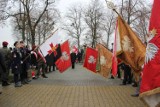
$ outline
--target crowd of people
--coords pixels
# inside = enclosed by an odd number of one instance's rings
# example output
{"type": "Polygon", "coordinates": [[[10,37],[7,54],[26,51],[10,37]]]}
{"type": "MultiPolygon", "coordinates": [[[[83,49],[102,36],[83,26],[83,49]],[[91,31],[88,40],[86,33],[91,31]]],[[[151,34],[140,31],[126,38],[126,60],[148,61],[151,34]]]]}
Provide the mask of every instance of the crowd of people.
{"type": "MultiPolygon", "coordinates": [[[[44,58],[40,52],[38,51],[37,46],[32,46],[32,49],[30,49],[25,45],[24,41],[17,41],[14,43],[14,47],[13,49],[8,47],[8,42],[4,41],[2,44],[3,47],[0,48],[0,72],[2,84],[2,86],[6,86],[10,85],[11,80],[13,80],[15,88],[16,87],[21,87],[22,85],[29,84],[29,83],[31,80],[32,79],[37,79],[40,77],[45,78],[49,78],[46,76],[46,72],[49,72],[54,71],[57,69],[55,65],[55,61],[58,59],[54,56],[54,53],[49,55],[48,55],[44,58]],[[9,74],[13,73],[13,79],[10,79],[9,74]]],[[[76,68],[75,67],[75,63],[78,62],[82,62],[83,50],[80,51],[77,52],[79,53],[72,52],[71,55],[72,69],[76,68]]]]}
{"type": "MultiPolygon", "coordinates": [[[[10,85],[9,76],[10,73],[12,73],[14,78],[13,79],[16,88],[17,87],[21,87],[22,85],[29,84],[30,80],[31,82],[31,78],[34,79],[38,79],[40,76],[44,78],[49,78],[46,76],[46,72],[48,72],[55,71],[56,67],[55,65],[54,54],[48,55],[45,58],[41,55],[36,46],[32,46],[32,47],[31,51],[25,44],[24,41],[16,41],[14,44],[14,48],[8,48],[8,42],[4,41],[2,44],[3,46],[4,47],[0,48],[0,71],[1,76],[2,86],[6,86],[10,85]],[[32,75],[30,76],[29,77],[29,72],[32,75]]],[[[121,86],[122,85],[130,84],[135,83],[131,86],[138,87],[135,94],[131,95],[137,97],[139,94],[139,85],[138,81],[134,81],[133,76],[130,66],[118,60],[119,64],[118,65],[117,77],[123,79],[121,86]],[[123,73],[120,72],[123,71],[123,73]]],[[[71,57],[72,69],[76,68],[75,67],[75,63],[82,62],[83,62],[84,51],[83,50],[79,50],[76,54],[73,50],[70,55],[71,57]]],[[[110,77],[113,78],[115,77],[110,77]]],[[[1,91],[0,93],[1,95],[1,91]]]]}
{"type": "Polygon", "coordinates": [[[21,87],[22,85],[29,84],[29,83],[31,80],[29,76],[29,72],[31,74],[31,70],[36,69],[37,72],[33,73],[32,74],[36,74],[34,75],[34,79],[38,79],[41,75],[43,78],[47,78],[47,76],[45,74],[47,71],[45,64],[45,59],[44,61],[40,53],[36,50],[35,51],[36,46],[33,46],[31,50],[25,45],[24,41],[16,41],[14,44],[14,48],[8,48],[8,42],[4,41],[2,44],[2,46],[4,47],[0,48],[0,72],[1,76],[2,86],[6,86],[10,85],[11,79],[10,81],[9,74],[12,73],[13,75],[13,80],[16,88],[17,87],[21,87]]]}

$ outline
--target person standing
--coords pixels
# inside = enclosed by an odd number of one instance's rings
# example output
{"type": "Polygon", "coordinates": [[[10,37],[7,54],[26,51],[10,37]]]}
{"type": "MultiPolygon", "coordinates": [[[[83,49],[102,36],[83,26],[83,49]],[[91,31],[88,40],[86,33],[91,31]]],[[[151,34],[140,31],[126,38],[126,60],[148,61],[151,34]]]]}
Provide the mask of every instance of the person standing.
{"type": "MultiPolygon", "coordinates": [[[[6,72],[6,67],[3,62],[4,62],[4,60],[2,54],[0,52],[0,73],[2,74],[6,72]]],[[[0,93],[1,94],[2,94],[1,90],[0,93]]]]}
{"type": "Polygon", "coordinates": [[[36,66],[38,66],[38,70],[36,75],[38,79],[42,72],[42,77],[44,78],[48,78],[45,74],[45,69],[46,71],[45,67],[46,69],[46,60],[45,59],[39,51],[37,54],[38,56],[37,61],[38,65],[36,66]]]}
{"type": "Polygon", "coordinates": [[[21,87],[22,86],[20,77],[21,69],[22,59],[21,61],[22,57],[20,50],[20,44],[17,40],[14,44],[15,47],[12,53],[12,60],[11,64],[12,72],[14,75],[15,88],[16,87],[21,87]]]}
{"type": "Polygon", "coordinates": [[[72,51],[71,55],[69,56],[71,56],[72,68],[73,70],[75,67],[76,55],[76,53],[72,51]]]}
{"type": "Polygon", "coordinates": [[[1,53],[4,59],[4,64],[6,68],[6,72],[2,72],[2,86],[6,86],[11,85],[8,83],[9,77],[10,66],[11,60],[11,53],[10,49],[8,49],[7,45],[8,47],[8,42],[4,41],[2,44],[3,46],[0,50],[1,53]]]}
{"type": "Polygon", "coordinates": [[[20,52],[22,56],[21,55],[22,59],[21,58],[22,61],[21,66],[22,70],[21,68],[21,75],[20,73],[21,79],[22,84],[28,84],[28,73],[27,72],[29,68],[29,60],[30,60],[28,56],[29,54],[29,53],[26,47],[25,46],[24,42],[22,41],[20,41],[20,52]]]}
{"type": "Polygon", "coordinates": [[[121,68],[124,72],[124,76],[123,83],[121,85],[131,84],[132,82],[131,68],[128,64],[122,63],[121,66],[121,68]]]}

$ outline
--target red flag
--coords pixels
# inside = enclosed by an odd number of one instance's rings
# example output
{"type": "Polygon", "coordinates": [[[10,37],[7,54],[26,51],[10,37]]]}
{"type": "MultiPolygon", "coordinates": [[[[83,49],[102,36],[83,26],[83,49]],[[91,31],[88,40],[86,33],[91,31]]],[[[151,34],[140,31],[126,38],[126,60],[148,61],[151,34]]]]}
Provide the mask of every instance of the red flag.
{"type": "MultiPolygon", "coordinates": [[[[160,94],[160,20],[160,14],[158,14],[158,12],[160,5],[160,0],[154,0],[154,2],[153,6],[150,20],[150,24],[149,29],[151,33],[154,37],[151,39],[147,45],[146,52],[145,62],[143,72],[142,80],[140,90],[140,96],[143,97],[159,94],[160,94]]],[[[160,102],[160,99],[159,100],[160,102]]]]}
{"type": "Polygon", "coordinates": [[[117,28],[118,24],[117,22],[116,24],[115,34],[114,43],[113,51],[112,62],[112,75],[115,76],[117,75],[117,59],[116,54],[117,48],[116,50],[117,46],[116,48],[117,45],[116,43],[117,41],[117,30],[118,26],[117,28]]]}
{"type": "Polygon", "coordinates": [[[96,73],[96,64],[98,56],[98,53],[95,49],[87,47],[86,52],[86,54],[84,64],[83,66],[88,69],[96,73]]]}
{"type": "Polygon", "coordinates": [[[45,64],[46,62],[46,61],[44,57],[41,52],[42,51],[38,51],[38,55],[41,61],[42,59],[45,64]]]}
{"type": "Polygon", "coordinates": [[[68,40],[66,41],[61,45],[61,49],[62,55],[56,62],[57,63],[55,63],[57,67],[61,73],[63,72],[71,66],[71,63],[70,52],[68,40]]]}

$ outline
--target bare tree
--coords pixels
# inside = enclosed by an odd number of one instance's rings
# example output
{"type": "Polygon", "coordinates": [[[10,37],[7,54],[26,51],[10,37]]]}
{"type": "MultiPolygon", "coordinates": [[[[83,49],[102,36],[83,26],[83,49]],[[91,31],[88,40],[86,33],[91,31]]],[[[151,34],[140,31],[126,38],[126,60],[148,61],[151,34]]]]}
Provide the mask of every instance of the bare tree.
{"type": "Polygon", "coordinates": [[[104,35],[107,36],[107,41],[105,40],[106,41],[102,40],[104,44],[105,43],[106,43],[106,47],[109,48],[109,44],[110,36],[113,32],[115,25],[115,20],[116,22],[115,15],[113,12],[112,10],[112,12],[108,12],[105,14],[105,18],[102,23],[103,24],[101,29],[105,31],[104,35]]]}
{"type": "Polygon", "coordinates": [[[88,26],[86,36],[87,34],[87,38],[91,39],[91,46],[94,47],[95,47],[96,43],[97,41],[98,43],[98,39],[102,37],[101,34],[102,36],[101,32],[101,28],[102,22],[104,18],[104,14],[103,11],[104,9],[102,5],[99,0],[92,0],[91,4],[89,4],[89,5],[85,11],[85,15],[84,19],[87,26],[88,26]]]}
{"type": "Polygon", "coordinates": [[[150,12],[151,9],[147,6],[147,2],[143,0],[122,0],[121,2],[121,6],[120,11],[123,18],[127,20],[127,22],[135,31],[136,32],[137,32],[142,41],[146,42],[146,37],[145,37],[147,34],[147,30],[148,26],[147,28],[148,25],[150,12]]]}
{"type": "Polygon", "coordinates": [[[51,13],[48,11],[43,15],[42,20],[37,27],[36,31],[38,36],[37,35],[38,39],[37,37],[38,41],[38,44],[41,44],[45,40],[48,35],[49,37],[50,32],[54,30],[55,25],[57,22],[58,18],[60,18],[59,11],[58,12],[55,8],[54,10],[55,10],[54,14],[53,12],[51,13]]]}
{"type": "Polygon", "coordinates": [[[79,49],[80,47],[80,39],[82,35],[84,32],[85,28],[83,24],[83,16],[82,9],[81,5],[74,5],[68,9],[68,13],[67,11],[65,18],[66,16],[66,20],[63,24],[63,28],[61,29],[65,29],[63,30],[67,31],[68,35],[75,39],[76,39],[78,47],[79,49]]]}
{"type": "Polygon", "coordinates": [[[29,1],[31,0],[20,0],[20,2],[24,5],[22,6],[24,7],[26,11],[25,15],[26,13],[28,27],[29,27],[32,40],[32,45],[35,45],[35,41],[36,29],[37,26],[41,20],[42,17],[46,11],[49,5],[53,4],[55,2],[51,2],[48,0],[46,0],[42,2],[42,0],[39,4],[39,2],[35,0],[29,1]],[[39,10],[38,6],[41,6],[41,9],[39,10]],[[39,11],[36,11],[37,10],[39,11]]]}
{"type": "Polygon", "coordinates": [[[0,24],[2,24],[2,26],[5,22],[5,21],[8,17],[8,16],[5,11],[5,10],[9,10],[11,8],[7,6],[8,2],[8,0],[0,0],[0,24]]]}

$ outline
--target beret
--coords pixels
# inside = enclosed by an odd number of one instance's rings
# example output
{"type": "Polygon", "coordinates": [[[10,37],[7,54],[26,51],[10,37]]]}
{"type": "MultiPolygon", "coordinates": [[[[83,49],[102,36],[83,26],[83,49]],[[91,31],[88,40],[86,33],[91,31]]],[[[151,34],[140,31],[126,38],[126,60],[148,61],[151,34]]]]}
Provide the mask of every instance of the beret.
{"type": "Polygon", "coordinates": [[[5,41],[1,44],[4,46],[7,46],[8,44],[9,43],[5,41]]]}

